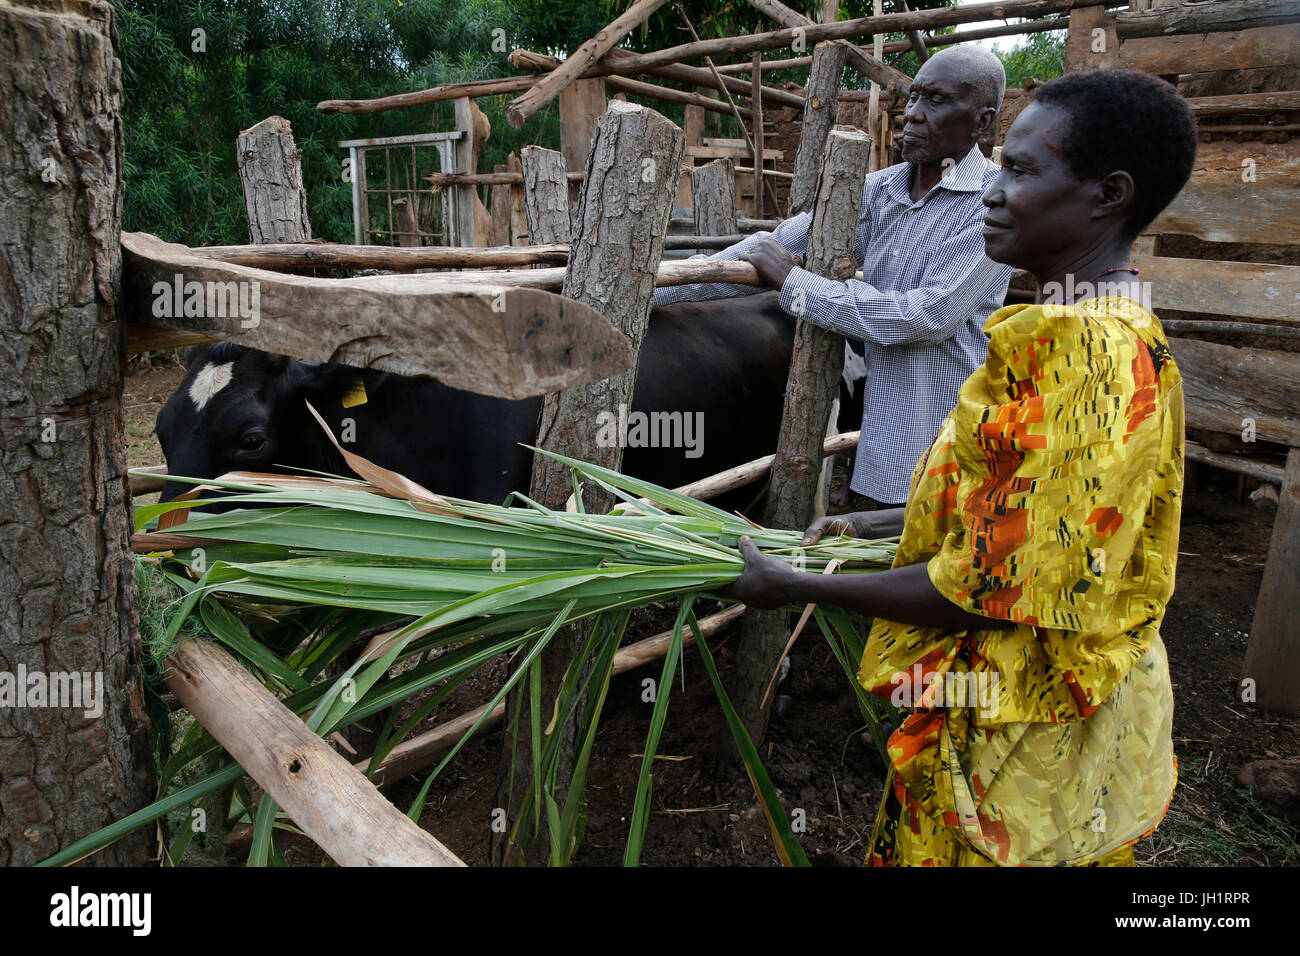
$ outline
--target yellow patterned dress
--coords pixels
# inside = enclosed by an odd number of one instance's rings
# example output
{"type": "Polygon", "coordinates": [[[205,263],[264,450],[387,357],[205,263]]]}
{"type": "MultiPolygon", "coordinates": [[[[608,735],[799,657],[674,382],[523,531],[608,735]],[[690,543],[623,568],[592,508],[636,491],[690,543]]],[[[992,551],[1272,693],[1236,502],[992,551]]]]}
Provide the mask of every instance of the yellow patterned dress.
{"type": "Polygon", "coordinates": [[[1007,628],[956,632],[875,621],[858,676],[866,689],[907,706],[909,714],[888,742],[892,766],[867,861],[869,865],[1132,865],[1132,844],[1162,820],[1177,777],[1171,739],[1172,693],[1160,626],[1173,587],[1183,480],[1183,404],[1181,380],[1156,317],[1127,298],[1109,297],[1067,305],[1008,306],[989,316],[987,362],[964,383],[956,406],[914,473],[896,567],[925,561],[937,591],[973,614],[1014,623],[1007,628]]]}

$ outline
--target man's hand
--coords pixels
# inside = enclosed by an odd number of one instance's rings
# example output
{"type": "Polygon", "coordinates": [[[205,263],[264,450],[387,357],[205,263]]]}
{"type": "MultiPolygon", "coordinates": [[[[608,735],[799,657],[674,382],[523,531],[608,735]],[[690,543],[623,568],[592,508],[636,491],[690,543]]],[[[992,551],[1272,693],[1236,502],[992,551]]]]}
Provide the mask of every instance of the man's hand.
{"type": "Polygon", "coordinates": [[[774,238],[769,236],[757,243],[747,252],[740,256],[740,260],[754,265],[764,286],[778,291],[782,289],[786,278],[792,269],[802,265],[800,258],[791,256],[774,238]]]}
{"type": "Polygon", "coordinates": [[[725,588],[717,590],[718,595],[759,609],[772,609],[799,602],[796,595],[799,579],[803,574],[782,561],[762,554],[749,536],[742,536],[737,544],[745,560],[745,569],[740,578],[725,588]]]}

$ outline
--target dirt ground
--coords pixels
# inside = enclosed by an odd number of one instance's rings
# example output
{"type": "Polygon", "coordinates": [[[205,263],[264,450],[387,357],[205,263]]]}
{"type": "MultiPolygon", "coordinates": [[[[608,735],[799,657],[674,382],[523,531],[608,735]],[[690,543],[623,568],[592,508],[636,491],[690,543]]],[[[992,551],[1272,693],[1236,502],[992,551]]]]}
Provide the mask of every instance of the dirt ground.
{"type": "MultiPolygon", "coordinates": [[[[1176,705],[1173,736],[1181,770],[1179,784],[1163,825],[1136,847],[1139,865],[1298,865],[1300,858],[1297,830],[1254,800],[1235,780],[1242,765],[1257,758],[1300,757],[1300,721],[1267,714],[1240,700],[1237,684],[1269,542],[1274,511],[1250,503],[1251,480],[1192,465],[1184,510],[1175,594],[1162,631],[1169,653],[1176,705]]],[[[814,865],[853,866],[861,864],[885,777],[878,755],[859,739],[861,721],[842,672],[815,628],[810,627],[792,653],[793,708],[783,717],[774,717],[761,754],[788,813],[801,808],[807,824],[800,841],[814,865]]],[[[725,726],[697,651],[686,651],[685,688],[675,687],[661,746],[643,865],[778,865],[762,814],[742,769],[713,755],[725,726]]],[[[612,683],[589,776],[589,816],[578,865],[620,865],[651,706],[641,700],[642,679],[660,677],[657,663],[617,678],[612,683]]],[[[471,865],[486,865],[503,736],[494,732],[470,743],[432,786],[421,823],[471,865]]],[[[127,440],[131,466],[163,463],[151,430],[159,406],[181,380],[179,366],[165,364],[130,375],[126,403],[127,440]]],[[[441,708],[445,716],[458,714],[487,700],[492,673],[461,687],[441,708]]],[[[629,631],[629,642],[670,627],[673,608],[647,608],[629,631]]],[[[709,643],[725,678],[734,657],[734,631],[709,643]]],[[[423,777],[391,785],[387,793],[402,810],[413,800],[423,777]]],[[[318,853],[286,850],[291,863],[319,863],[318,853]]]]}

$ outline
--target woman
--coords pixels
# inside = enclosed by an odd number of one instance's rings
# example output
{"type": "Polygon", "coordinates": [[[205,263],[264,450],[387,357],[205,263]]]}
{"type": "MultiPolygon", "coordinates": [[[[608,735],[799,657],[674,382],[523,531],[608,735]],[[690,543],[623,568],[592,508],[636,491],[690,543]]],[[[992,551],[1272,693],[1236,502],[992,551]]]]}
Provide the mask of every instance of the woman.
{"type": "Polygon", "coordinates": [[[1146,74],[1109,70],[1063,77],[1044,85],[1007,134],[1000,174],[984,195],[988,257],[1032,272],[1047,295],[1037,304],[1005,307],[988,318],[988,360],[964,383],[956,406],[914,472],[906,508],[821,519],[807,530],[809,545],[828,531],[870,536],[902,533],[895,569],[875,575],[824,576],[798,572],[741,541],[747,568],[727,596],[761,608],[829,602],[876,618],[858,674],[864,688],[910,705],[909,714],[888,742],[892,766],[867,861],[871,865],[1132,865],[1132,844],[1162,820],[1177,776],[1171,741],[1172,694],[1159,626],[1173,588],[1183,476],[1183,420],[1180,376],[1130,263],[1132,241],[1178,193],[1189,177],[1197,145],[1192,113],[1171,86],[1146,74]]]}

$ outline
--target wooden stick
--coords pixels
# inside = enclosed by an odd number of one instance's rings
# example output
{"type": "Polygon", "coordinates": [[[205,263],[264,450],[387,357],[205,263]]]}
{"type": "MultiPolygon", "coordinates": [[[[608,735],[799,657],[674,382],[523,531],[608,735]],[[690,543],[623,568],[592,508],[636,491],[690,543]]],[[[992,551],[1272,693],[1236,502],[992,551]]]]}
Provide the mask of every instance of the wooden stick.
{"type": "Polygon", "coordinates": [[[515,128],[520,128],[527,119],[552,100],[569,84],[580,77],[584,70],[599,59],[666,2],[666,0],[636,0],[628,10],[596,35],[584,43],[556,69],[544,77],[534,86],[509,104],[506,109],[507,121],[515,128]]]}
{"type": "MultiPolygon", "coordinates": [[[[763,478],[770,470],[776,455],[769,455],[680,487],[675,491],[703,500],[708,500],[763,478]]],[[[854,431],[837,435],[825,440],[823,444],[823,455],[827,456],[855,448],[861,432],[854,431]]]]}
{"type": "MultiPolygon", "coordinates": [[[[523,181],[522,173],[506,171],[495,171],[491,173],[432,173],[425,176],[426,180],[436,188],[461,184],[472,185],[522,185],[523,181]]],[[[585,172],[579,171],[567,172],[568,181],[573,182],[582,182],[585,177],[585,172]]]]}
{"type": "MultiPolygon", "coordinates": [[[[809,66],[813,60],[811,56],[798,57],[776,60],[761,61],[759,65],[760,71],[801,68],[809,66]]],[[[729,64],[717,67],[719,73],[726,75],[733,74],[751,74],[755,68],[752,62],[729,64]]]]}
{"type": "MultiPolygon", "coordinates": [[[[731,113],[726,104],[697,93],[681,91],[615,75],[606,78],[606,83],[610,88],[635,95],[671,102],[697,106],[709,111],[725,114],[731,113]]],[[[755,115],[748,108],[738,107],[739,114],[747,119],[755,115]]],[[[759,103],[757,96],[753,102],[759,103]]]]}
{"type": "MultiPolygon", "coordinates": [[[[920,62],[924,63],[931,57],[924,40],[919,30],[912,29],[907,31],[908,40],[911,45],[911,49],[915,51],[920,62]]],[[[879,33],[873,40],[877,57],[883,52],[880,47],[879,33]]],[[[900,0],[903,12],[910,12],[906,0],[900,0]]],[[[878,16],[880,12],[878,8],[873,8],[873,14],[878,16]]]]}
{"type": "Polygon", "coordinates": [[[459,858],[385,799],[370,781],[330,747],[223,650],[207,640],[192,640],[179,645],[168,659],[167,687],[243,768],[335,862],[345,866],[465,866],[459,858]]]}
{"type": "Polygon", "coordinates": [[[1285,470],[1282,466],[1262,460],[1255,456],[1234,455],[1214,452],[1195,442],[1187,441],[1185,445],[1185,454],[1187,459],[1239,474],[1243,474],[1274,485],[1282,485],[1285,470]]]}
{"type": "Polygon", "coordinates": [[[752,95],[751,100],[754,106],[753,115],[753,139],[754,143],[753,156],[754,169],[753,174],[753,189],[755,197],[755,208],[753,214],[756,218],[763,218],[763,159],[762,152],[764,143],[763,118],[760,93],[761,85],[761,54],[755,51],[752,55],[752,95]]]}
{"type": "MultiPolygon", "coordinates": [[[[484,713],[485,706],[467,712],[447,722],[397,745],[376,770],[373,778],[376,784],[383,785],[394,782],[432,764],[453,747],[484,713]]],[[[665,656],[672,640],[672,631],[666,631],[617,650],[613,664],[613,675],[621,675],[665,656]]],[[[736,605],[699,620],[700,630],[706,638],[711,638],[720,631],[743,616],[746,608],[742,605],[736,605]]],[[[506,708],[504,702],[494,708],[479,728],[479,733],[494,729],[502,722],[506,708]]],[[[683,646],[691,646],[695,640],[694,631],[688,625],[683,631],[683,646]]],[[[358,772],[367,773],[369,759],[355,764],[358,772]]]]}
{"type": "MultiPolygon", "coordinates": [[[[849,64],[873,81],[888,89],[905,94],[910,90],[911,78],[883,62],[878,55],[873,56],[843,40],[838,40],[838,45],[846,46],[849,64]]],[[[747,0],[756,9],[787,27],[803,30],[814,25],[813,21],[777,0],[747,0]]],[[[807,43],[817,42],[810,36],[804,35],[807,43]]],[[[833,26],[836,20],[819,25],[825,27],[833,26]]]]}
{"type": "Polygon", "coordinates": [[[810,45],[823,40],[859,38],[877,33],[902,32],[911,29],[925,29],[1011,17],[1037,18],[1078,7],[1105,5],[1105,0],[1007,0],[1007,2],[994,2],[867,17],[828,24],[813,24],[795,29],[791,28],[742,36],[696,41],[652,52],[629,55],[619,63],[630,71],[641,71],[694,58],[724,53],[737,54],[788,47],[798,39],[810,45]]]}

